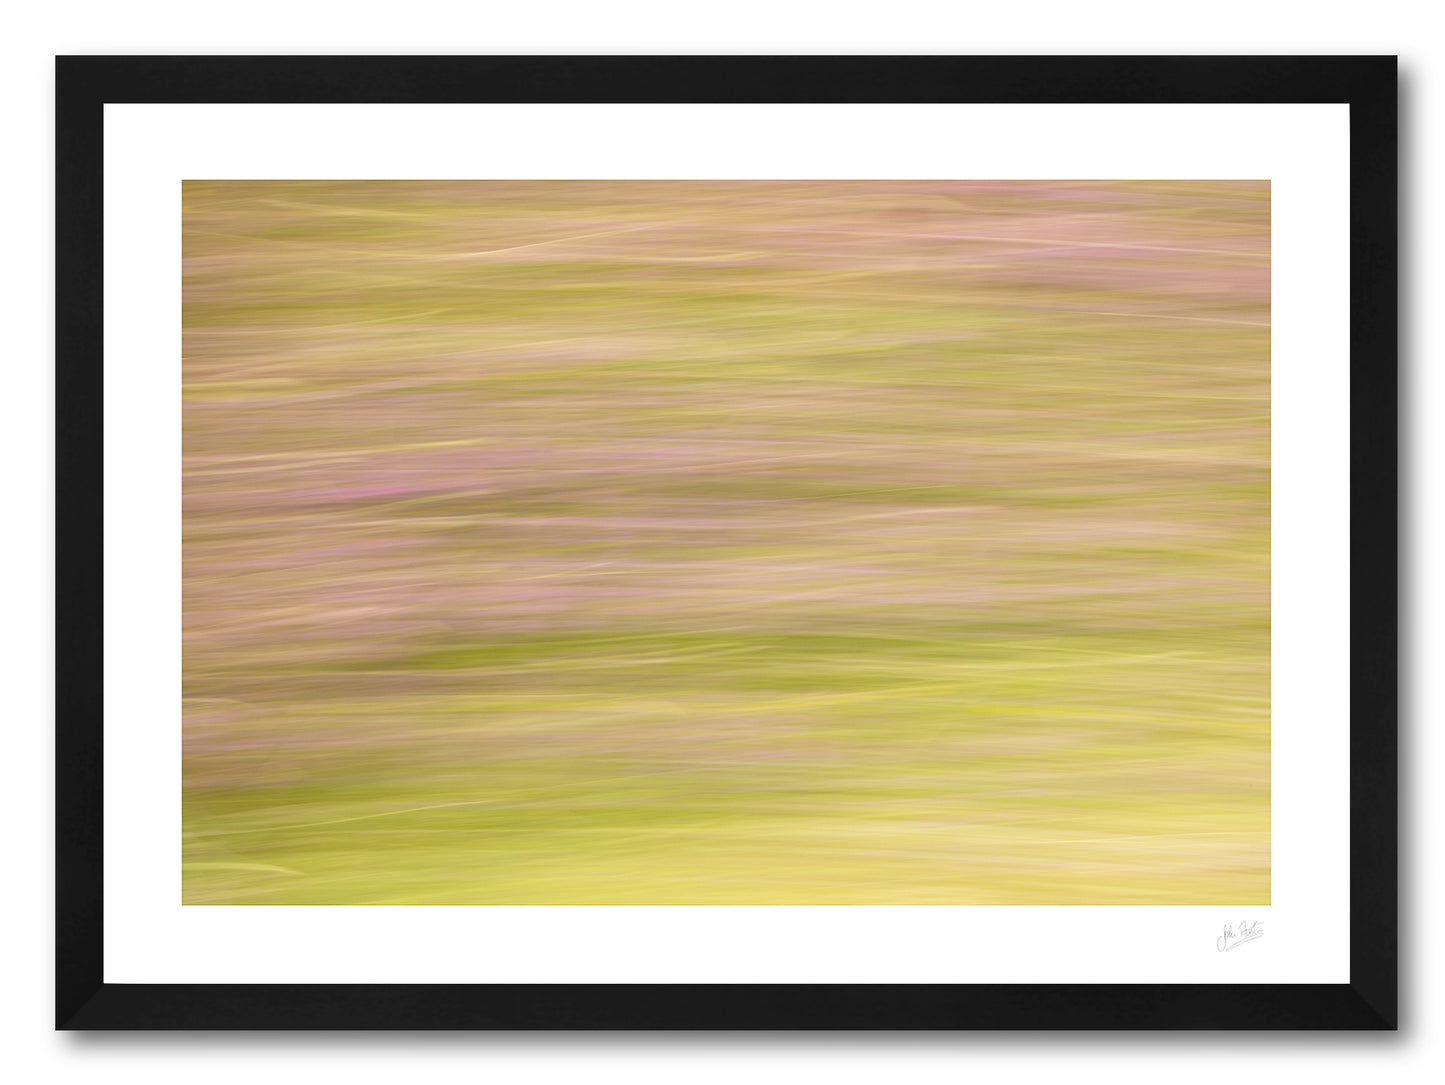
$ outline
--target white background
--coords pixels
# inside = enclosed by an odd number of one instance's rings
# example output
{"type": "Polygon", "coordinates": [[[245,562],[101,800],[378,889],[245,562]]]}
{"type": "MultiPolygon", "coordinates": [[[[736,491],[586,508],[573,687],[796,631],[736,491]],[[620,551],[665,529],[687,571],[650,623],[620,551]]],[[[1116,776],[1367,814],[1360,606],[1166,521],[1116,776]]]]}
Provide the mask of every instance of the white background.
{"type": "Polygon", "coordinates": [[[1440,684],[1425,671],[1436,650],[1441,581],[1422,565],[1410,575],[1406,618],[1415,634],[1404,737],[1404,1032],[1401,1036],[865,1036],[532,1036],[81,1036],[51,1034],[50,751],[50,472],[51,56],[55,53],[796,53],[1402,53],[1405,73],[1405,271],[1414,276],[1403,305],[1408,427],[1415,463],[1406,480],[1412,555],[1445,546],[1438,468],[1445,467],[1445,446],[1423,423],[1445,411],[1441,378],[1423,362],[1438,352],[1439,322],[1415,302],[1439,295],[1438,276],[1424,254],[1445,250],[1439,215],[1411,198],[1440,183],[1436,145],[1411,146],[1425,134],[1420,117],[1438,116],[1440,44],[1423,3],[1319,3],[1223,0],[1206,8],[1142,0],[1042,1],[1012,7],[918,2],[791,4],[776,0],[736,0],[724,9],[669,3],[545,4],[310,4],[294,0],[257,0],[243,7],[141,1],[123,6],[78,2],[9,13],[0,76],[7,118],[5,309],[8,319],[0,432],[7,470],[4,659],[7,691],[6,887],[5,1065],[21,1080],[187,1082],[309,1081],[318,1076],[351,1082],[393,1081],[398,1074],[527,1081],[730,1082],[739,1079],[873,1081],[884,1075],[923,1081],[988,1078],[1147,1082],[1273,1081],[1284,1075],[1330,1082],[1372,1073],[1394,1081],[1429,1081],[1432,1061],[1444,1051],[1438,980],[1445,958],[1425,917],[1442,899],[1438,869],[1417,866],[1441,832],[1443,803],[1425,784],[1440,764],[1441,738],[1424,724],[1439,710],[1440,684]]]}
{"type": "Polygon", "coordinates": [[[106,981],[111,982],[628,982],[1083,983],[1348,982],[1348,966],[1348,504],[1337,497],[1348,474],[1348,119],[1344,105],[1186,105],[119,105],[106,106],[106,768],[106,981]],[[1271,906],[1151,907],[514,907],[182,907],[179,886],[180,615],[179,194],[182,178],[428,178],[1266,178],[1272,189],[1272,751],[1273,869],[1271,906]],[[1247,953],[1215,948],[1225,924],[1262,923],[1266,936],[1247,953]]]}

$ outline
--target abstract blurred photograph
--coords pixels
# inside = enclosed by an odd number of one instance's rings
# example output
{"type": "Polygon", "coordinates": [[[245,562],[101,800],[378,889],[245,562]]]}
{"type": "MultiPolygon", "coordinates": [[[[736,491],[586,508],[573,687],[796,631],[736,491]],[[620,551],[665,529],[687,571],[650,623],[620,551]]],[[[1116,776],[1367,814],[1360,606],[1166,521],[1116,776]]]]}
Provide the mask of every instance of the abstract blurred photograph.
{"type": "Polygon", "coordinates": [[[196,180],[183,183],[183,569],[182,902],[192,905],[1258,905],[1270,903],[1270,187],[1267,180],[196,180]]]}

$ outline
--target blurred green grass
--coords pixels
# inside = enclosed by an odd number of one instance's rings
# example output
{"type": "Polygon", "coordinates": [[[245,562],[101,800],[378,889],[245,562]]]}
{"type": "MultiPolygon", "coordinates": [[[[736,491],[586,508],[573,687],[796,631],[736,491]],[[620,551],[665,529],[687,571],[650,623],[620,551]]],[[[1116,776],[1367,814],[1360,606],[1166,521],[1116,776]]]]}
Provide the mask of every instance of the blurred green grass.
{"type": "Polygon", "coordinates": [[[195,182],[185,185],[185,594],[184,901],[194,904],[1262,904],[1269,900],[1268,185],[1243,182],[195,182]]]}

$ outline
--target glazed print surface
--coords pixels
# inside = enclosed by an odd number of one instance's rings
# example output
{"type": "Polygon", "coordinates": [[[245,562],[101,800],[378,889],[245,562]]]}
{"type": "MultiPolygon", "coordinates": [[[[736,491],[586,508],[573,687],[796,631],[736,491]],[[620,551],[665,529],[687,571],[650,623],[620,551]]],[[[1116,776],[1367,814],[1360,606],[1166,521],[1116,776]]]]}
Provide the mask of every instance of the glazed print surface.
{"type": "Polygon", "coordinates": [[[1270,884],[1269,185],[1261,181],[193,181],[184,186],[184,901],[189,904],[1267,904],[1270,884]]]}

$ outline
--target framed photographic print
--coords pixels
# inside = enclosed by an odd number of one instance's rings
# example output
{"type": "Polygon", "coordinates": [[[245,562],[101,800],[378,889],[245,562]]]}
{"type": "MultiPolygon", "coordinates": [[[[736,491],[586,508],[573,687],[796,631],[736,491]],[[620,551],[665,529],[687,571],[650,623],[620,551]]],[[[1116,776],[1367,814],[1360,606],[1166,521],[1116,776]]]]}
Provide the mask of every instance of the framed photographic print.
{"type": "Polygon", "coordinates": [[[57,70],[59,474],[58,1027],[73,1029],[1387,1029],[1395,1028],[1395,59],[1391,57],[908,57],[59,57],[57,70]]]}

